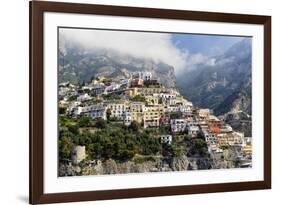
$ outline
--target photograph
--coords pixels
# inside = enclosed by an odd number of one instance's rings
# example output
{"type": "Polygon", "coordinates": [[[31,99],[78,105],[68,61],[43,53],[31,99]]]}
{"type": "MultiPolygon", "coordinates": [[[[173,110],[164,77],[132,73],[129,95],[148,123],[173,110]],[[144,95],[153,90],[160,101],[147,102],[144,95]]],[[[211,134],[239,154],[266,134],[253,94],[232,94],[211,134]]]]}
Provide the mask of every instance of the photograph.
{"type": "Polygon", "coordinates": [[[272,162],[271,157],[271,82],[271,16],[236,12],[232,13],[207,11],[154,8],[59,2],[33,1],[29,3],[29,130],[29,200],[30,204],[58,203],[196,194],[271,189],[272,180],[271,171],[272,162]]]}
{"type": "Polygon", "coordinates": [[[89,28],[57,27],[58,46],[57,59],[58,85],[57,89],[58,137],[58,177],[97,175],[149,173],[156,172],[170,172],[206,170],[210,172],[215,169],[252,169],[252,36],[219,35],[191,33],[175,33],[151,31],[117,30],[89,28]]]}

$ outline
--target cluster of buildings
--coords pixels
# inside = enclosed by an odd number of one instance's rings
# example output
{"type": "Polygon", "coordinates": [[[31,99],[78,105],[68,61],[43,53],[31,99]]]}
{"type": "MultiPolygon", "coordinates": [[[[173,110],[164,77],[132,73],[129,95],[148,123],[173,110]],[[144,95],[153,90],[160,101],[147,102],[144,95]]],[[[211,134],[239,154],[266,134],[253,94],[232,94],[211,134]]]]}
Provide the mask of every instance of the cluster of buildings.
{"type": "Polygon", "coordinates": [[[76,86],[69,83],[61,83],[59,86],[59,106],[66,107],[66,114],[71,117],[76,118],[82,116],[88,116],[94,119],[102,119],[107,120],[111,118],[119,121],[123,121],[125,125],[130,125],[134,121],[139,123],[145,128],[155,128],[164,127],[169,128],[169,132],[161,137],[161,141],[167,143],[171,143],[174,135],[185,133],[192,137],[198,137],[199,135],[205,139],[210,153],[218,153],[223,152],[223,148],[230,146],[236,146],[241,148],[241,152],[244,157],[251,157],[251,138],[244,137],[243,133],[234,131],[231,126],[225,123],[223,119],[216,118],[210,109],[201,109],[194,107],[192,103],[187,100],[174,88],[167,88],[161,85],[157,79],[154,79],[150,72],[136,72],[126,79],[111,79],[100,77],[85,86],[76,86]]]}

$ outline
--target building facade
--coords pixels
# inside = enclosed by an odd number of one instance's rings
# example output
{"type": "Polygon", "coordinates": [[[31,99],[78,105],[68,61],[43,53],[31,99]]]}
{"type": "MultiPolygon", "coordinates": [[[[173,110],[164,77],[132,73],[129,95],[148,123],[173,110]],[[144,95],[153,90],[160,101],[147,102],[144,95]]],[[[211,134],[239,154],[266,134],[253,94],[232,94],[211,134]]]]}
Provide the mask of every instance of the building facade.
{"type": "Polygon", "coordinates": [[[171,130],[173,133],[177,133],[186,131],[186,121],[183,119],[171,119],[171,123],[170,121],[171,126],[171,130]]]}

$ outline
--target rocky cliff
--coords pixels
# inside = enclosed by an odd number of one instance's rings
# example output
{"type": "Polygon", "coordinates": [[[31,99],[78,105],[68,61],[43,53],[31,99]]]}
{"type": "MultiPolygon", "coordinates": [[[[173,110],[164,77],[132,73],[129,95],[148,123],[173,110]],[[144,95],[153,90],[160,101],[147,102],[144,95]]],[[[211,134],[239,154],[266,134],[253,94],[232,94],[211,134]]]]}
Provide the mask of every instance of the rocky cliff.
{"type": "Polygon", "coordinates": [[[183,156],[175,157],[168,159],[154,158],[154,160],[142,162],[140,163],[133,160],[128,161],[124,162],[118,162],[112,159],[109,159],[103,162],[98,160],[94,162],[81,163],[76,165],[69,163],[60,163],[59,170],[59,176],[68,176],[91,175],[96,175],[117,174],[136,173],[157,172],[180,171],[194,170],[198,170],[202,169],[203,170],[213,168],[217,168],[210,157],[188,157],[185,155],[181,155],[183,156]]]}

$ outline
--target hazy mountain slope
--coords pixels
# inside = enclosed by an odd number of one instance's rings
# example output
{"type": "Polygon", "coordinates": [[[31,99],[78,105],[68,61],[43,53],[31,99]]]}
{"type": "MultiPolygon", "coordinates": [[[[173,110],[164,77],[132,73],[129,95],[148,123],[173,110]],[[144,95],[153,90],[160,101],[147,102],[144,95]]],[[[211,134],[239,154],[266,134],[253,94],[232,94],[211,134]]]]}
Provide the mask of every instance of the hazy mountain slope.
{"type": "Polygon", "coordinates": [[[59,51],[59,82],[69,81],[73,83],[80,83],[84,81],[86,82],[91,80],[91,78],[99,76],[107,76],[113,78],[120,78],[129,77],[129,72],[142,71],[148,71],[152,72],[153,76],[159,79],[161,83],[168,87],[175,87],[175,79],[174,68],[171,66],[161,62],[157,62],[157,63],[150,59],[144,59],[136,58],[132,56],[126,55],[116,52],[112,50],[87,50],[77,45],[73,45],[70,43],[65,42],[60,45],[59,51]]]}
{"type": "Polygon", "coordinates": [[[180,89],[181,93],[188,99],[192,101],[196,106],[214,109],[216,114],[222,114],[230,111],[234,109],[240,109],[248,113],[251,113],[251,45],[251,39],[245,39],[234,45],[221,56],[215,57],[215,61],[214,65],[207,65],[201,64],[195,69],[182,73],[177,76],[177,85],[180,89]]]}

